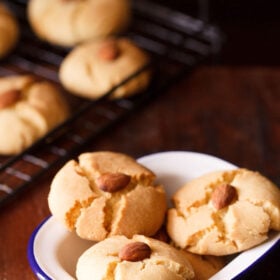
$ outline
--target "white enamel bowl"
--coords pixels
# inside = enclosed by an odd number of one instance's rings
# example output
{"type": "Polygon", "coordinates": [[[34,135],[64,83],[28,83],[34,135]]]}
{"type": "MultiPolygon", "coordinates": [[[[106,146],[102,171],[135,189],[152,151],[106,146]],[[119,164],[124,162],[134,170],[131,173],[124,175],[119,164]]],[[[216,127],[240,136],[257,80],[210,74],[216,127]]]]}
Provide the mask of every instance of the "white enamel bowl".
{"type": "MultiPolygon", "coordinates": [[[[40,280],[71,280],[75,279],[75,269],[77,260],[84,250],[90,247],[93,243],[88,241],[82,240],[72,233],[70,233],[51,216],[38,226],[34,231],[30,239],[28,246],[28,257],[31,268],[40,280]]],[[[169,152],[158,153],[142,157],[138,161],[156,173],[157,177],[157,181],[165,186],[168,197],[169,199],[174,192],[186,182],[205,173],[217,170],[227,170],[236,168],[236,166],[230,163],[215,157],[199,153],[175,151],[169,152]]],[[[233,278],[244,271],[264,255],[267,251],[271,249],[280,238],[280,233],[275,233],[264,243],[237,256],[220,271],[211,278],[211,280],[224,280],[233,278]]]]}

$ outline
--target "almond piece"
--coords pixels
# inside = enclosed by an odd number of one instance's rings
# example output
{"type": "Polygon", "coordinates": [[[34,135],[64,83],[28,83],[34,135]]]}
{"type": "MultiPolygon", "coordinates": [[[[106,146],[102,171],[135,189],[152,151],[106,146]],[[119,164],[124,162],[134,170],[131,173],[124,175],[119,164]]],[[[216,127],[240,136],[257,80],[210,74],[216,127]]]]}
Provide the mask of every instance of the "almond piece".
{"type": "Polygon", "coordinates": [[[21,92],[20,90],[12,89],[0,94],[0,109],[2,109],[10,106],[17,102],[20,98],[21,96],[21,92]]]}
{"type": "Polygon", "coordinates": [[[229,205],[235,200],[237,196],[237,192],[235,188],[229,184],[221,184],[215,188],[212,194],[211,199],[212,202],[214,207],[218,210],[223,208],[229,205]]]}
{"type": "Polygon", "coordinates": [[[131,178],[130,176],[123,173],[104,173],[99,177],[97,178],[96,183],[99,188],[104,191],[112,193],[120,190],[126,187],[130,182],[131,178]]]}
{"type": "Polygon", "coordinates": [[[150,257],[151,253],[151,249],[146,243],[142,242],[134,242],[126,245],[120,250],[119,254],[119,258],[122,260],[133,262],[140,261],[150,257]]]}
{"type": "Polygon", "coordinates": [[[112,40],[114,39],[110,40],[106,40],[105,42],[103,42],[99,49],[98,53],[98,57],[105,61],[112,61],[116,59],[120,54],[120,51],[117,44],[116,40],[112,40]]]}

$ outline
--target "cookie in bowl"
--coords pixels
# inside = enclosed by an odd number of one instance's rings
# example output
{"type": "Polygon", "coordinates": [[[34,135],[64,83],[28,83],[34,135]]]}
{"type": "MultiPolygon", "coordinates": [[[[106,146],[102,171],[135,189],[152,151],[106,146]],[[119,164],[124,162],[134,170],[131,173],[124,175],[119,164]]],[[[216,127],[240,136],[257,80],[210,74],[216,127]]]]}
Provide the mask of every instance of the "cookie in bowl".
{"type": "Polygon", "coordinates": [[[68,47],[72,47],[80,43],[93,39],[97,39],[109,36],[109,35],[118,34],[126,29],[129,24],[131,16],[130,0],[50,0],[46,1],[38,0],[30,0],[28,3],[28,19],[33,30],[38,37],[52,44],[68,47]]]}
{"type": "Polygon", "coordinates": [[[5,155],[11,155],[19,153],[31,145],[37,140],[49,131],[67,118],[69,111],[67,103],[63,97],[60,89],[55,85],[48,81],[39,79],[34,76],[28,75],[18,75],[14,76],[8,76],[0,78],[0,154],[5,155]]]}
{"type": "Polygon", "coordinates": [[[225,258],[220,256],[202,255],[194,254],[187,251],[184,252],[187,254],[187,258],[193,268],[195,275],[194,279],[192,280],[207,280],[209,279],[223,268],[227,263],[228,262],[224,259],[225,258]]]}
{"type": "MultiPolygon", "coordinates": [[[[108,38],[103,40],[87,42],[76,47],[63,60],[59,70],[59,77],[62,84],[69,92],[79,96],[91,99],[95,99],[101,97],[114,87],[118,85],[130,76],[148,64],[150,60],[149,55],[128,38],[108,38]]],[[[145,70],[117,88],[112,94],[112,98],[122,98],[127,97],[142,91],[148,86],[151,78],[151,71],[148,69],[145,70]]]]}
{"type": "MultiPolygon", "coordinates": [[[[226,257],[220,256],[202,255],[194,254],[185,250],[184,251],[184,252],[188,260],[193,268],[195,275],[194,280],[207,280],[215,274],[225,266],[227,262],[225,258],[226,257]]],[[[163,225],[154,236],[150,236],[154,239],[164,242],[173,246],[173,243],[167,233],[165,224],[163,224],[163,225]]]]}
{"type": "Polygon", "coordinates": [[[80,257],[77,264],[76,275],[78,280],[100,279],[115,279],[124,280],[129,279],[140,280],[152,280],[156,279],[167,280],[182,280],[193,279],[194,272],[184,252],[178,250],[166,243],[140,235],[135,235],[130,239],[123,236],[116,236],[108,238],[94,245],[83,253],[80,257]]]}
{"type": "Polygon", "coordinates": [[[219,171],[207,174],[190,181],[177,191],[173,197],[174,207],[168,211],[167,226],[167,230],[169,235],[176,245],[189,251],[197,254],[216,255],[226,255],[240,252],[260,244],[268,238],[268,234],[270,230],[280,231],[280,189],[268,179],[259,173],[245,169],[236,169],[228,171],[219,171]]]}
{"type": "Polygon", "coordinates": [[[105,151],[84,153],[79,156],[77,161],[73,159],[67,162],[58,172],[55,176],[51,184],[48,199],[49,208],[54,217],[64,225],[68,230],[76,232],[81,238],[96,241],[100,241],[108,237],[115,235],[124,235],[131,238],[134,234],[141,234],[150,236],[156,233],[163,223],[165,217],[167,205],[165,192],[162,186],[154,184],[155,177],[154,173],[146,168],[128,155],[120,153],[105,151]]]}
{"type": "Polygon", "coordinates": [[[18,23],[14,15],[11,10],[9,10],[7,6],[3,3],[0,3],[0,59],[1,59],[10,53],[17,43],[19,38],[19,28],[18,23]]]}

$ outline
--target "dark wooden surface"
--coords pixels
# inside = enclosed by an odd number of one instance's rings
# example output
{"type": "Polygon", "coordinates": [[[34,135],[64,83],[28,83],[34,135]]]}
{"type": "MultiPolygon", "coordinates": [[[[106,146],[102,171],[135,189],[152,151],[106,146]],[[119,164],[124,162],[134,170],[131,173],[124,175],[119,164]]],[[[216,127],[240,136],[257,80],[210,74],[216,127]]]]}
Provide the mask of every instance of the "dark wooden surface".
{"type": "MultiPolygon", "coordinates": [[[[280,67],[278,53],[275,46],[279,45],[276,31],[280,29],[280,24],[276,21],[271,25],[259,25],[259,29],[248,23],[236,23],[224,21],[224,28],[228,36],[219,65],[207,65],[197,68],[190,77],[186,77],[175,85],[166,93],[135,113],[127,120],[117,125],[112,130],[96,140],[87,150],[110,150],[127,153],[133,157],[137,157],[156,152],[174,150],[182,150],[206,153],[222,158],[239,166],[260,171],[280,186],[280,67]],[[266,34],[267,41],[263,41],[257,34],[266,34]]],[[[32,232],[37,225],[50,214],[46,200],[51,180],[57,170],[53,170],[33,184],[19,197],[5,206],[0,211],[0,280],[36,279],[28,265],[26,249],[28,241],[32,232]]],[[[279,262],[280,256],[280,244],[247,274],[240,279],[277,279],[280,272],[279,262]]]]}
{"type": "MultiPolygon", "coordinates": [[[[201,152],[210,154],[223,158],[240,166],[261,171],[280,185],[280,155],[279,151],[280,125],[280,113],[279,109],[280,101],[280,68],[256,67],[205,66],[197,69],[190,78],[182,80],[164,95],[136,113],[128,120],[118,125],[109,133],[99,138],[88,150],[112,150],[126,153],[136,157],[156,152],[170,150],[184,150],[201,152]]],[[[0,279],[35,279],[28,265],[26,254],[27,242],[33,230],[49,213],[46,199],[49,188],[49,184],[55,170],[37,182],[19,198],[0,210],[0,267],[0,279]]],[[[278,264],[280,255],[279,248],[258,266],[262,268],[252,279],[275,279],[279,270],[278,264]]]]}

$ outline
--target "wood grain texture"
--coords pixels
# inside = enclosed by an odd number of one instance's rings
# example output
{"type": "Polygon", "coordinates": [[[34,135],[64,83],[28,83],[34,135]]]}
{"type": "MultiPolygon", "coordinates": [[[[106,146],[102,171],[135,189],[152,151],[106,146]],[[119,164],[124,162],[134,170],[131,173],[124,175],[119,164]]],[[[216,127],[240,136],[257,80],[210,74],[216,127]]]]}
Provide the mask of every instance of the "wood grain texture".
{"type": "MultiPolygon", "coordinates": [[[[109,150],[123,152],[135,157],[157,152],[171,150],[185,150],[206,153],[223,158],[239,166],[260,171],[280,186],[280,151],[279,147],[280,135],[280,68],[258,67],[248,67],[205,66],[199,68],[188,78],[184,79],[167,92],[134,114],[127,120],[117,125],[109,132],[100,137],[85,150],[109,150]]],[[[50,182],[56,171],[54,170],[36,182],[18,198],[0,210],[0,279],[36,279],[29,267],[26,252],[28,241],[32,232],[38,224],[50,214],[47,205],[47,196],[50,182]]],[[[280,257],[279,245],[253,272],[249,279],[259,279],[260,275],[266,279],[274,279],[279,270],[274,259],[280,257]]]]}

